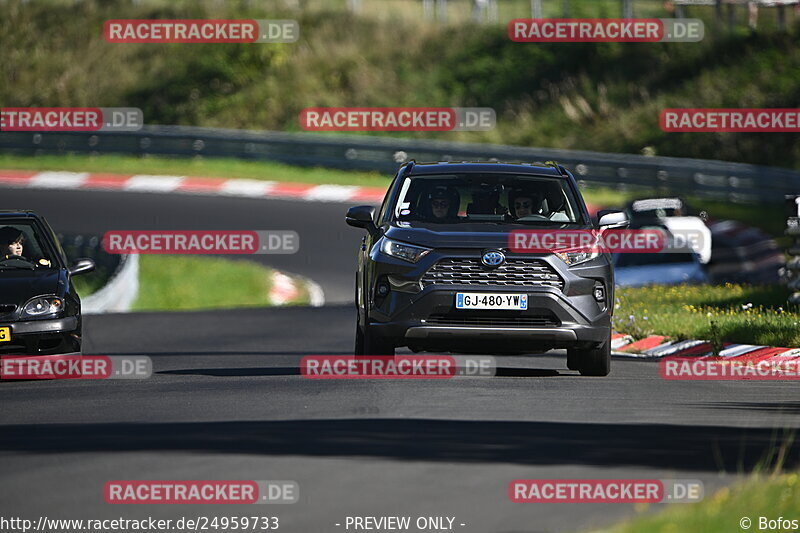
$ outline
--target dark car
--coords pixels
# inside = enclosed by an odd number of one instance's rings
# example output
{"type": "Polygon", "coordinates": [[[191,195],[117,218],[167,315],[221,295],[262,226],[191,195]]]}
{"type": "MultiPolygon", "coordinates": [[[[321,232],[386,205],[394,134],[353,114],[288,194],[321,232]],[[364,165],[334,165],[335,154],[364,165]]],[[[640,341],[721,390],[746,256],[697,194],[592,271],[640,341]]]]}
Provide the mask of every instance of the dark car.
{"type": "MultiPolygon", "coordinates": [[[[347,224],[367,229],[358,258],[355,298],[357,315],[355,354],[390,355],[401,345],[416,351],[505,354],[539,352],[557,348],[567,348],[567,367],[586,375],[606,375],[610,370],[610,341],[614,294],[613,268],[609,254],[586,251],[563,253],[515,253],[509,249],[509,234],[515,230],[584,230],[594,228],[573,175],[557,164],[450,163],[418,164],[411,162],[403,166],[393,180],[376,218],[373,206],[352,207],[346,215],[347,224]]],[[[624,227],[628,223],[625,214],[608,211],[599,222],[600,227],[624,227]]]]}
{"type": "Polygon", "coordinates": [[[81,304],[70,277],[94,270],[94,262],[89,259],[78,260],[74,265],[68,266],[67,258],[55,234],[44,218],[30,211],[0,211],[0,354],[43,355],[81,352],[81,304]]]}

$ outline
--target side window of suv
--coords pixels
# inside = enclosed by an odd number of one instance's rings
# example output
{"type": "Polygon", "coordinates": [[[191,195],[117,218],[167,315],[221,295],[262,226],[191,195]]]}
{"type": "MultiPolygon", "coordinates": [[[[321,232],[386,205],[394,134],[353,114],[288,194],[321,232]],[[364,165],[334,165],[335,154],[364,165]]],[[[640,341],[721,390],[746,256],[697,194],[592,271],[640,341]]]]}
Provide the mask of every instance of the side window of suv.
{"type": "Polygon", "coordinates": [[[390,222],[390,211],[389,206],[392,205],[392,198],[395,194],[395,190],[398,179],[398,176],[396,175],[388,188],[382,204],[379,211],[376,222],[379,226],[390,222]]]}

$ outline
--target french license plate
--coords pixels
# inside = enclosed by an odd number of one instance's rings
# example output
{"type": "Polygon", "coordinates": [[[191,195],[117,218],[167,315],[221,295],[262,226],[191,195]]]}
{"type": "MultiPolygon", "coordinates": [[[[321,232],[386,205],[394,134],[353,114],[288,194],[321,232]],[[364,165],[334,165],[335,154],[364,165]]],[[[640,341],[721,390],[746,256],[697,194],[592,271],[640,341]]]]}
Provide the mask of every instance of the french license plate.
{"type": "Polygon", "coordinates": [[[11,331],[10,327],[0,327],[0,342],[7,342],[11,341],[11,331]]]}
{"type": "Polygon", "coordinates": [[[528,306],[528,296],[524,294],[486,293],[457,293],[456,298],[456,309],[483,309],[506,310],[527,310],[528,306]]]}

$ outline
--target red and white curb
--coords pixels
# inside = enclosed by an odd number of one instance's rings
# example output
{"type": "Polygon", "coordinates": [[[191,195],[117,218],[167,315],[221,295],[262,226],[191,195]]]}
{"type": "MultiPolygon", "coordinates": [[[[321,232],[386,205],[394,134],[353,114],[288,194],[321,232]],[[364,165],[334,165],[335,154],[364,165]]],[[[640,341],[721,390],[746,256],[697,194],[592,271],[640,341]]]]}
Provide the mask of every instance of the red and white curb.
{"type": "MultiPolygon", "coordinates": [[[[656,359],[668,356],[692,356],[702,358],[713,357],[713,348],[709,341],[695,340],[672,341],[663,336],[654,335],[636,341],[629,335],[614,333],[612,337],[612,348],[615,356],[650,359],[656,359]]],[[[720,352],[720,356],[726,359],[753,362],[757,362],[769,359],[787,360],[792,359],[800,359],[800,348],[771,347],[767,346],[727,343],[723,343],[723,348],[720,352]]]]}
{"type": "Polygon", "coordinates": [[[237,197],[290,199],[319,202],[363,202],[369,204],[380,204],[387,189],[378,187],[367,187],[325,184],[321,185],[248,179],[231,179],[160,175],[136,175],[78,172],[50,171],[0,170],[0,187],[60,190],[89,190],[146,193],[169,193],[237,197]]]}
{"type": "Polygon", "coordinates": [[[271,275],[271,281],[272,285],[268,295],[269,300],[273,305],[280,306],[289,304],[295,301],[300,295],[300,289],[298,286],[298,282],[303,284],[309,295],[309,304],[313,307],[320,307],[324,305],[324,295],[320,286],[315,282],[309,279],[298,276],[291,277],[281,272],[274,270],[271,275]]]}

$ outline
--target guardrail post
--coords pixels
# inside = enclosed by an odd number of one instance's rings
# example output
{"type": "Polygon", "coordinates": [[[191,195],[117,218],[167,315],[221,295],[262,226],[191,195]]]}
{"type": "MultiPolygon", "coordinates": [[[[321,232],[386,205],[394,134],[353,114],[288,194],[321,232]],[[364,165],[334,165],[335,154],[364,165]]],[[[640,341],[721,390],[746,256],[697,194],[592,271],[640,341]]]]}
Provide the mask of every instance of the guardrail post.
{"type": "Polygon", "coordinates": [[[427,20],[434,20],[434,0],[423,0],[423,17],[427,20]]]}
{"type": "Polygon", "coordinates": [[[542,4],[542,0],[531,0],[531,10],[532,18],[538,19],[543,18],[542,4]]]}
{"type": "Polygon", "coordinates": [[[443,23],[447,23],[447,0],[436,0],[436,16],[437,20],[443,23]]]}
{"type": "Polygon", "coordinates": [[[793,242],[790,246],[788,253],[793,259],[787,262],[786,269],[789,289],[793,291],[787,300],[792,304],[800,304],[800,195],[786,195],[787,227],[786,234],[793,237],[793,242]]]}
{"type": "Polygon", "coordinates": [[[728,23],[728,31],[731,32],[733,31],[735,24],[735,4],[729,3],[727,7],[728,23]]]}
{"type": "Polygon", "coordinates": [[[622,18],[628,19],[633,17],[633,9],[632,0],[622,0],[622,18]]]}

